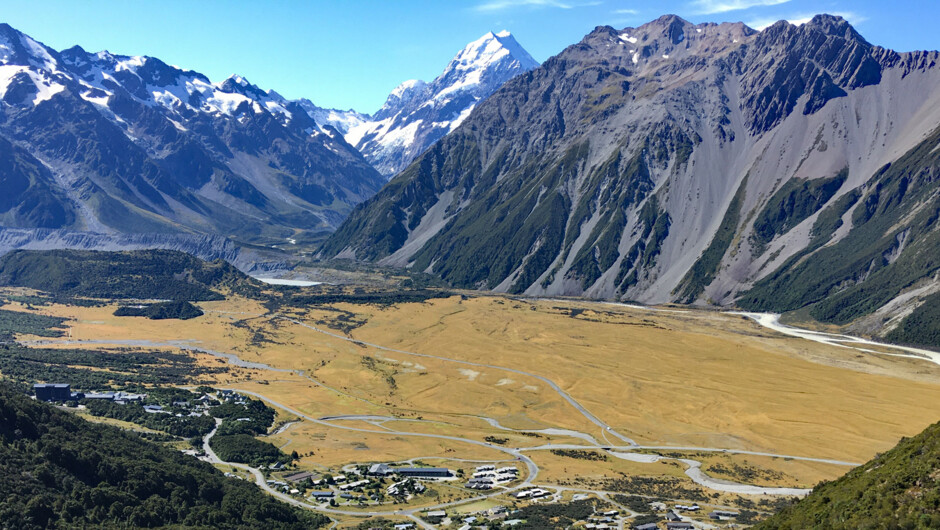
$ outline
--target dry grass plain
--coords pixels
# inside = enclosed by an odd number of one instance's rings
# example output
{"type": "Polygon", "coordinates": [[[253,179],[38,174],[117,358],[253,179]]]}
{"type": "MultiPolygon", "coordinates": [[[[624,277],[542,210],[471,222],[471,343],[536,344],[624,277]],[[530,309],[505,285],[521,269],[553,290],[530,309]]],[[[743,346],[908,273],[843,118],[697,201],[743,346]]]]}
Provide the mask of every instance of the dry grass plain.
{"type": "MultiPolygon", "coordinates": [[[[498,366],[546,377],[613,428],[645,445],[734,449],[862,462],[940,419],[940,367],[918,360],[870,354],[778,335],[740,317],[709,311],[660,311],[620,305],[561,300],[519,300],[506,297],[474,295],[387,306],[336,304],[331,308],[289,308],[270,315],[260,302],[236,297],[200,304],[206,315],[186,322],[113,317],[114,306],[89,308],[55,305],[31,310],[68,318],[72,341],[150,341],[163,344],[178,341],[289,371],[235,369],[218,377],[216,384],[247,390],[309,416],[372,415],[424,421],[397,421],[378,424],[351,420],[332,422],[375,432],[356,432],[304,421],[271,438],[278,445],[305,455],[300,465],[323,471],[351,463],[430,457],[503,460],[507,454],[467,443],[401,435],[390,430],[463,437],[481,441],[489,436],[504,439],[507,447],[531,447],[549,443],[586,444],[584,440],[560,433],[529,436],[495,427],[480,418],[487,417],[510,429],[566,429],[587,434],[602,444],[619,444],[536,377],[494,368],[498,366]],[[359,324],[345,336],[401,352],[354,343],[286,320],[284,316],[341,336],[337,309],[354,315],[359,324]],[[494,367],[471,366],[402,352],[445,357],[494,367]]],[[[620,472],[648,476],[683,476],[675,466],[621,461],[583,462],[538,451],[528,453],[542,469],[538,483],[554,484],[575,472],[598,477],[620,472]]],[[[719,455],[702,459],[707,469],[713,463],[747,465],[776,472],[779,476],[764,475],[762,485],[809,486],[844,473],[847,467],[770,458],[719,455]]],[[[200,362],[219,363],[218,359],[200,353],[200,362]]],[[[27,310],[12,303],[6,309],[27,310]]]]}
{"type": "MultiPolygon", "coordinates": [[[[550,378],[606,422],[644,444],[717,447],[861,461],[894,445],[899,437],[918,433],[940,417],[940,367],[923,361],[870,355],[770,333],[740,317],[713,312],[657,312],[620,306],[551,301],[524,302],[488,297],[434,300],[414,308],[373,309],[367,324],[351,332],[354,337],[393,348],[521,369],[550,378]]],[[[489,369],[476,377],[475,382],[519,392],[527,384],[523,381],[497,386],[510,375],[489,369]]],[[[567,421],[570,413],[556,420],[567,421]]]]}

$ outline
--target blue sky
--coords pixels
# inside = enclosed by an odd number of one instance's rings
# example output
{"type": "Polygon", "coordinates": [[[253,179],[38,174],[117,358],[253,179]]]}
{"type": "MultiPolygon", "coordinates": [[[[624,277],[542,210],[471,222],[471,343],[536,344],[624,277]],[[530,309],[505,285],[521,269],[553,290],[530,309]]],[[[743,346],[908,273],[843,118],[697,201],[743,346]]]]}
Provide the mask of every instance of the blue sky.
{"type": "Polygon", "coordinates": [[[236,72],[265,89],[274,89],[288,98],[306,97],[322,106],[373,112],[382,104],[390,90],[408,78],[433,79],[462,46],[491,30],[507,29],[540,62],[579,40],[597,25],[636,26],[669,12],[695,22],[743,21],[757,27],[782,19],[798,21],[820,12],[842,14],[872,43],[901,51],[940,48],[940,36],[935,27],[940,18],[940,0],[653,0],[363,0],[304,1],[180,0],[145,1],[139,0],[3,0],[0,20],[59,50],[77,44],[92,52],[107,49],[113,53],[156,56],[172,64],[204,73],[216,82],[236,72]]]}

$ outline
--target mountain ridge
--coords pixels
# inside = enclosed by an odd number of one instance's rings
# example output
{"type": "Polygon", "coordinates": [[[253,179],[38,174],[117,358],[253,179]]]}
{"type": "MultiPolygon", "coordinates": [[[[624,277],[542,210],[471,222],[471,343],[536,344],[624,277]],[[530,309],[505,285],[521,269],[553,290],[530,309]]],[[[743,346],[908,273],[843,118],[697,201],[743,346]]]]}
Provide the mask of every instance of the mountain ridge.
{"type": "MultiPolygon", "coordinates": [[[[927,148],[939,118],[940,82],[935,52],[898,53],[871,45],[842,18],[821,14],[800,27],[781,21],[758,33],[740,23],[694,25],[674,16],[665,16],[637,28],[599,27],[531,72],[513,78],[475,109],[471,117],[391,181],[379,194],[359,206],[320,249],[323,257],[354,258],[435,273],[456,286],[545,296],[566,295],[656,303],[675,302],[729,305],[792,258],[803,259],[826,245],[837,245],[853,224],[841,221],[856,194],[871,197],[876,185],[866,187],[880,169],[914,151],[927,148]],[[795,202],[797,207],[768,211],[795,202]]],[[[934,268],[917,266],[912,280],[930,281],[934,268]]],[[[890,301],[914,284],[894,285],[884,293],[890,301]]],[[[834,281],[827,296],[843,288],[852,276],[834,281]]]]}

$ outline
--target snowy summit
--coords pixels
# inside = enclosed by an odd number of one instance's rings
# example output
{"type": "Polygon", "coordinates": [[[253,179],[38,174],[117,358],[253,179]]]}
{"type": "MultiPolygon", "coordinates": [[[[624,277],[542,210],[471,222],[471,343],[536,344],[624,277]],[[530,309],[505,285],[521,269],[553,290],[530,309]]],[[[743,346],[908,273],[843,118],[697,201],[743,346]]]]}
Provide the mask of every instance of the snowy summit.
{"type": "Polygon", "coordinates": [[[348,129],[345,134],[345,139],[360,150],[369,162],[384,175],[390,177],[403,169],[418,155],[436,141],[460,125],[479,101],[487,97],[516,75],[536,68],[539,64],[514,38],[507,30],[497,33],[489,32],[469,44],[455,55],[440,75],[429,83],[419,80],[405,81],[392,91],[383,106],[370,119],[348,129]]]}

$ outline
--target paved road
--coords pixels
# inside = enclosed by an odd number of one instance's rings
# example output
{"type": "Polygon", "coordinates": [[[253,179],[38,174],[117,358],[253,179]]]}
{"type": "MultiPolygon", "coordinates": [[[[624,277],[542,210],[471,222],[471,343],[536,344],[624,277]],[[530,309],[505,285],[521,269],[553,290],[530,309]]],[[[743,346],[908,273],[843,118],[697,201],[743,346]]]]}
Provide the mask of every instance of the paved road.
{"type": "Polygon", "coordinates": [[[319,511],[324,511],[320,507],[300,501],[275,489],[268,485],[262,472],[258,469],[246,464],[227,462],[220,459],[210,446],[210,440],[216,434],[218,427],[223,421],[217,418],[215,428],[204,437],[203,442],[203,448],[206,454],[206,460],[211,463],[225,465],[244,470],[250,473],[254,478],[255,483],[266,492],[282,501],[292,505],[307,509],[319,511]]]}
{"type": "Polygon", "coordinates": [[[536,433],[554,436],[567,436],[582,439],[589,443],[599,447],[603,445],[598,442],[594,437],[584,433],[567,429],[552,428],[538,429],[517,429],[511,428],[501,425],[499,421],[493,418],[482,416],[471,416],[487,422],[492,426],[498,429],[512,432],[531,433],[536,433]]]}
{"type": "MultiPolygon", "coordinates": [[[[390,430],[389,435],[427,437],[468,443],[497,450],[509,454],[526,463],[530,473],[524,481],[515,487],[468,499],[415,510],[407,511],[407,513],[447,507],[492,497],[534,486],[533,482],[538,473],[538,467],[532,460],[522,454],[526,451],[561,449],[597,449],[597,446],[589,446],[566,444],[550,444],[534,447],[510,449],[475,440],[451,436],[405,432],[390,430]]],[[[742,494],[800,496],[810,493],[810,489],[766,487],[743,484],[711,478],[701,470],[701,462],[690,459],[680,459],[661,457],[661,459],[678,460],[687,466],[685,473],[693,482],[713,490],[742,494]]],[[[241,392],[252,395],[299,417],[330,427],[360,432],[376,433],[372,430],[339,425],[309,416],[259,394],[242,390],[241,392]]],[[[825,459],[818,459],[803,457],[791,457],[769,453],[741,451],[732,451],[714,448],[669,447],[667,449],[748,454],[766,456],[774,456],[834,464],[853,466],[857,464],[825,459]]],[[[616,449],[630,451],[638,446],[602,447],[616,457],[616,449]]],[[[373,515],[407,514],[405,512],[366,512],[373,515]]],[[[351,512],[331,510],[327,513],[341,513],[352,515],[351,512]]]]}
{"type": "Polygon", "coordinates": [[[808,494],[813,490],[801,488],[765,487],[736,483],[729,481],[714,479],[705,474],[701,469],[701,462],[689,459],[677,459],[688,466],[684,473],[694,482],[700,485],[713,490],[739,494],[762,495],[770,495],[803,496],[808,494]]]}
{"type": "Polygon", "coordinates": [[[856,467],[862,464],[832,459],[818,458],[763,452],[706,447],[676,446],[657,446],[645,445],[643,446],[629,447],[625,449],[673,450],[699,452],[719,452],[723,453],[771,457],[812,462],[844,466],[856,467]]]}
{"type": "Polygon", "coordinates": [[[702,452],[762,456],[827,464],[851,467],[858,467],[860,463],[829,459],[789,455],[774,453],[743,450],[706,447],[684,446],[678,446],[630,445],[626,446],[606,445],[602,446],[594,445],[562,444],[543,444],[545,445],[521,448],[520,451],[532,451],[556,449],[575,450],[592,450],[601,449],[614,452],[619,451],[637,455],[644,455],[644,453],[630,453],[634,451],[644,449],[648,450],[669,451],[702,452]]]}
{"type": "Polygon", "coordinates": [[[258,393],[239,389],[238,392],[253,396],[305,420],[329,427],[357,432],[395,436],[421,437],[453,441],[471,444],[502,452],[511,455],[515,461],[520,461],[526,465],[528,473],[524,480],[514,487],[497,490],[471,498],[412,509],[389,511],[351,511],[328,508],[301,503],[306,506],[325,513],[358,516],[383,516],[400,515],[412,517],[419,512],[444,508],[483,500],[533,486],[533,482],[538,475],[539,469],[535,463],[518,449],[501,447],[487,442],[453,436],[397,431],[390,429],[386,432],[341,425],[316,418],[278,402],[258,393]]]}

